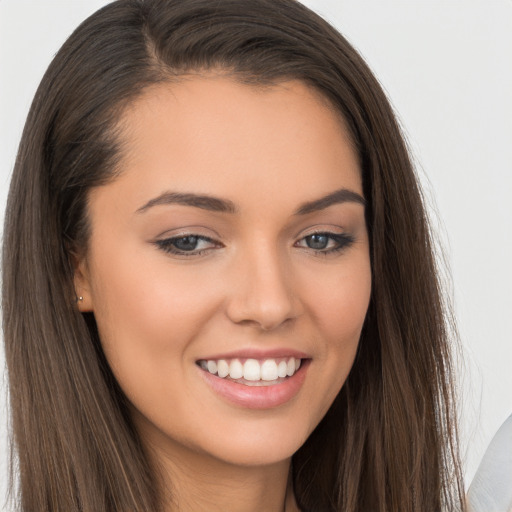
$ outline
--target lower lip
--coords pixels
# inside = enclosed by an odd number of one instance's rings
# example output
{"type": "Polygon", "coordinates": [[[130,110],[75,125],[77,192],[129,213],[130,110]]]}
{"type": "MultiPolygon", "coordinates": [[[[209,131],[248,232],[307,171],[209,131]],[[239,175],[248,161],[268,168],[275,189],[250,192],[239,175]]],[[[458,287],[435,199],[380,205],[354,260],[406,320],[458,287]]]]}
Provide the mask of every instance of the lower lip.
{"type": "Polygon", "coordinates": [[[277,407],[285,404],[294,398],[299,392],[304,381],[309,364],[309,360],[302,360],[299,370],[292,376],[277,384],[258,386],[251,386],[242,384],[225,378],[221,378],[202,369],[198,368],[204,378],[213,391],[225,399],[234,404],[249,409],[267,409],[277,407]]]}

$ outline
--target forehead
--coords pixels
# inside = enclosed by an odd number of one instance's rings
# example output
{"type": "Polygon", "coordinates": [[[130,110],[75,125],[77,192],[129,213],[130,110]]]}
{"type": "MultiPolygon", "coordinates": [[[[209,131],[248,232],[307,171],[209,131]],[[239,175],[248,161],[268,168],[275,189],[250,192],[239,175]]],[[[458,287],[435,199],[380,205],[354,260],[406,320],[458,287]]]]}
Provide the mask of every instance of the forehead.
{"type": "Polygon", "coordinates": [[[310,196],[321,196],[333,188],[348,187],[362,194],[358,160],[341,117],[321,94],[299,81],[289,81],[270,86],[258,86],[243,84],[227,77],[211,76],[195,76],[186,78],[177,83],[160,84],[149,88],[125,110],[120,123],[122,148],[121,169],[121,180],[131,180],[141,201],[146,197],[160,193],[166,188],[186,192],[192,191],[225,196],[230,193],[278,193],[284,201],[291,189],[308,190],[310,196]]]}

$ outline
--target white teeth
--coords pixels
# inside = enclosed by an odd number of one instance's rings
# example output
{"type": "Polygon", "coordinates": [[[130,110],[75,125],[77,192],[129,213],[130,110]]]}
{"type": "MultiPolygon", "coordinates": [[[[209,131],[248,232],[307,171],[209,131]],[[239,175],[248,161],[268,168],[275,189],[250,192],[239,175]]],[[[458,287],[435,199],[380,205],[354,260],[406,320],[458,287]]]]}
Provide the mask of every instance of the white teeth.
{"type": "Polygon", "coordinates": [[[278,365],[278,376],[279,378],[283,378],[287,376],[287,362],[285,361],[281,361],[278,365]]]}
{"type": "Polygon", "coordinates": [[[236,360],[231,361],[229,368],[229,375],[231,379],[239,379],[243,377],[243,366],[241,362],[239,360],[235,359],[236,360]]]}
{"type": "Polygon", "coordinates": [[[275,360],[265,360],[261,366],[261,380],[268,381],[276,380],[278,377],[278,371],[277,364],[275,360]]]}
{"type": "Polygon", "coordinates": [[[214,360],[200,360],[198,364],[204,370],[221,378],[229,378],[235,380],[243,379],[249,382],[254,382],[261,381],[270,382],[292,376],[301,367],[301,359],[291,357],[286,359],[282,358],[274,359],[268,359],[261,361],[254,359],[247,359],[243,364],[239,359],[234,359],[229,361],[224,359],[214,360]]]}
{"type": "Polygon", "coordinates": [[[295,370],[295,362],[294,358],[290,358],[287,363],[287,376],[291,376],[294,374],[295,370]]]}
{"type": "Polygon", "coordinates": [[[217,373],[217,365],[216,361],[212,360],[208,360],[207,363],[207,368],[209,372],[213,374],[217,373]]]}
{"type": "Polygon", "coordinates": [[[219,377],[223,378],[229,375],[230,368],[228,363],[224,360],[219,360],[217,364],[217,372],[219,377]]]}
{"type": "Polygon", "coordinates": [[[252,381],[257,381],[261,379],[261,369],[260,365],[258,361],[254,359],[248,359],[243,366],[244,370],[243,371],[243,376],[245,380],[252,381]]]}

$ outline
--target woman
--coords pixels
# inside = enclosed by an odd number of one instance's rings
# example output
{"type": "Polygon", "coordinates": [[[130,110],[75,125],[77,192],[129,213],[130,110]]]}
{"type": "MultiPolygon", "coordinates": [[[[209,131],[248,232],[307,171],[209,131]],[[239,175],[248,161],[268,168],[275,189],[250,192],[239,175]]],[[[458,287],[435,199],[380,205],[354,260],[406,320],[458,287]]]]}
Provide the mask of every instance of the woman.
{"type": "Polygon", "coordinates": [[[385,95],[361,58],[332,27],[295,1],[120,1],[101,9],[82,24],[60,50],[43,79],[27,121],[16,164],[7,207],[3,267],[4,327],[16,450],[19,460],[21,510],[234,510],[447,510],[463,508],[461,475],[457,453],[446,321],[421,197],[403,140],[385,95]]]}

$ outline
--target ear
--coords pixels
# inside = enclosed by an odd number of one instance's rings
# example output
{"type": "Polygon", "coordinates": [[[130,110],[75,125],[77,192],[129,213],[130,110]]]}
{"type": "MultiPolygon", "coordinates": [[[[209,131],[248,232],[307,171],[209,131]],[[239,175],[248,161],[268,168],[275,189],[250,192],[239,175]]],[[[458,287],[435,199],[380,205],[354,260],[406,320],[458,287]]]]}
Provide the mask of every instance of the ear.
{"type": "Polygon", "coordinates": [[[80,312],[92,312],[94,308],[92,298],[90,282],[90,274],[87,263],[87,258],[83,255],[80,256],[74,253],[71,255],[74,271],[74,284],[77,306],[80,312]]]}

